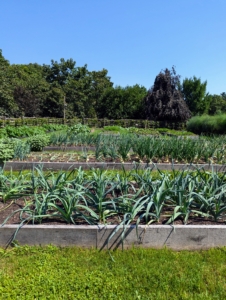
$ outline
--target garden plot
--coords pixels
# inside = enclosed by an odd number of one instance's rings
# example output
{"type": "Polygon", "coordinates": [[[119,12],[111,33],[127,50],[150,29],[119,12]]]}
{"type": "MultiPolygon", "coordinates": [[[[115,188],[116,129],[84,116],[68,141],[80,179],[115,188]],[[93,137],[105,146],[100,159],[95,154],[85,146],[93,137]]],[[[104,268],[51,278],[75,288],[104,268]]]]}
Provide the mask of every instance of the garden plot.
{"type": "Polygon", "coordinates": [[[135,168],[129,172],[124,171],[110,174],[98,169],[94,169],[86,173],[81,168],[66,172],[45,172],[40,168],[36,168],[25,176],[22,172],[16,175],[12,173],[6,175],[3,170],[0,176],[0,224],[17,224],[18,228],[26,224],[47,224],[102,225],[115,225],[114,234],[121,230],[122,237],[131,224],[137,227],[141,224],[147,226],[151,224],[189,225],[203,224],[210,225],[225,224],[226,218],[226,173],[210,172],[196,168],[194,164],[202,163],[221,164],[222,168],[225,162],[225,137],[191,139],[186,138],[141,136],[134,134],[117,135],[89,134],[70,135],[61,133],[51,135],[48,146],[61,148],[61,151],[42,151],[30,152],[19,144],[14,153],[14,157],[11,162],[19,160],[26,165],[26,162],[43,163],[48,162],[77,163],[100,162],[98,163],[111,162],[113,167],[115,162],[128,163],[135,168]],[[193,164],[193,170],[185,169],[181,171],[163,172],[158,170],[153,173],[153,168],[147,167],[154,163],[161,163],[161,161],[169,165],[179,163],[193,164]],[[146,164],[146,170],[140,170],[138,165],[142,162],[146,164]],[[159,176],[152,175],[157,172],[159,176]]]}
{"type": "Polygon", "coordinates": [[[50,139],[51,151],[25,153],[25,155],[21,154],[15,155],[13,160],[15,161],[19,159],[23,161],[44,162],[126,162],[130,163],[134,162],[147,163],[161,163],[204,164],[208,163],[215,164],[226,164],[226,152],[225,148],[226,142],[226,137],[205,138],[201,136],[199,139],[168,137],[161,137],[139,136],[132,134],[120,135],[116,136],[112,135],[91,135],[83,135],[69,136],[66,134],[53,134],[50,139]],[[59,152],[59,146],[63,150],[59,152]],[[55,146],[57,151],[53,151],[55,146]],[[73,146],[76,149],[73,151],[73,146]]]}
{"type": "Polygon", "coordinates": [[[136,226],[143,224],[147,225],[154,224],[225,224],[226,218],[226,173],[207,172],[203,170],[176,172],[156,172],[149,168],[144,171],[136,169],[128,173],[124,171],[111,173],[98,169],[94,169],[87,173],[80,169],[69,172],[52,172],[44,173],[40,168],[36,168],[33,172],[25,174],[21,173],[14,175],[12,172],[6,176],[3,171],[0,175],[1,192],[0,197],[0,223],[5,224],[41,224],[110,225],[117,225],[116,230],[121,229],[125,230],[132,224],[136,226]]]}

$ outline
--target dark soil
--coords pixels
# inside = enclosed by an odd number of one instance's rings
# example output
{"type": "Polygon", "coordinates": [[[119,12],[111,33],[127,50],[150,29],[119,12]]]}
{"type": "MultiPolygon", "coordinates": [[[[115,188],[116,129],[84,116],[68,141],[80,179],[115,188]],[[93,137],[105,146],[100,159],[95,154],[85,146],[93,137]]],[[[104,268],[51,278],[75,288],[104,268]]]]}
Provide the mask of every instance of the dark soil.
{"type": "MultiPolygon", "coordinates": [[[[12,215],[5,224],[17,224],[21,223],[20,212],[14,214],[12,213],[23,208],[25,203],[23,199],[19,199],[11,201],[10,200],[4,203],[0,200],[0,224],[3,224],[8,216],[12,215]]],[[[226,225],[226,217],[223,219],[221,219],[217,222],[213,221],[209,219],[197,216],[190,216],[189,221],[188,219],[187,225],[226,225]]],[[[41,224],[47,225],[73,225],[67,223],[63,220],[57,219],[53,219],[47,218],[49,219],[43,219],[41,224]]],[[[111,225],[116,225],[120,223],[120,220],[118,216],[114,217],[107,218],[106,224],[111,225]]],[[[164,217],[164,214],[167,214],[167,212],[163,212],[163,215],[159,222],[150,223],[153,225],[163,225],[167,223],[168,218],[164,217]]],[[[184,225],[183,220],[179,218],[172,224],[177,225],[184,225]]],[[[77,225],[87,225],[86,221],[81,219],[74,223],[77,225]]],[[[139,224],[144,226],[145,222],[140,222],[139,224]]],[[[25,223],[26,224],[32,224],[32,221],[25,223]]],[[[132,224],[136,224],[136,220],[134,220],[132,224]]],[[[23,218],[26,218],[26,215],[23,215],[23,218]]],[[[36,222],[35,225],[40,224],[36,222]]],[[[168,215],[170,213],[168,210],[168,215]]],[[[123,218],[121,215],[121,219],[123,218]]]]}

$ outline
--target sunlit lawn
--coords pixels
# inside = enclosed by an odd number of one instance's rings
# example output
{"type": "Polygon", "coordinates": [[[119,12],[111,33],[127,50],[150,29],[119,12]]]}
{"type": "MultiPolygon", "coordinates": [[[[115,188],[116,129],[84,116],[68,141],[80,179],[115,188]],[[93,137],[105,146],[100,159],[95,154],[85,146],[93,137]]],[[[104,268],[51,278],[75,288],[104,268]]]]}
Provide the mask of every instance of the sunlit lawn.
{"type": "Polygon", "coordinates": [[[195,252],[185,251],[177,252],[165,249],[159,250],[134,248],[130,250],[111,252],[103,251],[74,248],[59,248],[51,246],[45,248],[37,247],[18,247],[7,250],[1,250],[0,267],[0,299],[126,299],[226,299],[226,252],[226,248],[195,252]]]}

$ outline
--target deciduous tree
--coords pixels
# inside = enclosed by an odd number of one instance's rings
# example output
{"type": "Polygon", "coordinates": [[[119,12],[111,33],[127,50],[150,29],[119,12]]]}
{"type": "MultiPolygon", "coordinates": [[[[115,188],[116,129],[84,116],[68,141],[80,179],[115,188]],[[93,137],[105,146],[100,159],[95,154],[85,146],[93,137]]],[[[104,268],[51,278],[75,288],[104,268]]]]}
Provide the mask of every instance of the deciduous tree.
{"type": "Polygon", "coordinates": [[[208,98],[206,93],[207,81],[201,82],[201,79],[196,77],[197,76],[193,76],[193,78],[185,78],[183,81],[182,86],[182,90],[185,101],[193,115],[204,114],[202,113],[207,113],[209,108],[209,98],[208,98]]]}

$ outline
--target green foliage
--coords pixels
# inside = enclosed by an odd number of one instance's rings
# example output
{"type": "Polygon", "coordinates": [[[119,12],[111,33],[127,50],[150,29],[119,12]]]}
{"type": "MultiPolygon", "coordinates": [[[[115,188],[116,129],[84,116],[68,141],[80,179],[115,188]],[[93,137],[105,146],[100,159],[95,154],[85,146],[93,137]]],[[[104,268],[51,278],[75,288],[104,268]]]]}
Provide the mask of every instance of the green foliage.
{"type": "MultiPolygon", "coordinates": [[[[52,172],[44,173],[41,168],[36,168],[30,175],[26,174],[26,178],[21,172],[17,177],[13,174],[5,175],[2,170],[0,174],[1,196],[4,202],[11,200],[15,200],[23,195],[29,195],[29,201],[25,201],[23,207],[15,211],[5,219],[2,226],[14,215],[19,213],[20,221],[18,229],[26,222],[41,223],[45,219],[52,219],[66,222],[72,224],[80,224],[81,221],[91,225],[95,224],[112,222],[112,216],[116,217],[113,222],[116,226],[107,240],[108,244],[113,236],[121,230],[120,237],[123,242],[129,225],[136,224],[137,230],[140,222],[147,225],[159,221],[162,216],[169,224],[180,218],[185,225],[189,220],[191,214],[201,216],[213,221],[225,220],[226,208],[225,200],[226,184],[226,173],[209,172],[198,168],[192,170],[188,169],[181,172],[174,171],[170,172],[162,172],[158,170],[158,176],[153,176],[153,167],[142,171],[137,168],[128,173],[124,170],[120,173],[110,173],[94,168],[89,174],[85,174],[81,168],[67,172],[52,172]]],[[[148,155],[145,148],[139,155],[148,155]]],[[[12,238],[16,238],[17,230],[12,238]]],[[[125,144],[123,150],[126,156],[125,144]]]]}
{"type": "Polygon", "coordinates": [[[7,137],[7,133],[5,128],[0,128],[0,139],[7,137]]]}
{"type": "MultiPolygon", "coordinates": [[[[226,163],[225,137],[217,137],[209,139],[202,137],[195,136],[190,138],[186,136],[178,136],[176,131],[171,130],[171,131],[164,132],[164,136],[151,136],[139,134],[134,134],[128,133],[119,135],[95,134],[81,134],[69,136],[65,133],[56,134],[52,134],[50,138],[50,143],[53,145],[63,146],[66,148],[67,146],[78,145],[85,147],[92,146],[96,159],[100,160],[102,157],[114,159],[121,156],[123,160],[137,159],[138,149],[135,145],[139,145],[139,149],[143,147],[148,148],[146,156],[140,159],[146,162],[166,162],[201,163],[208,163],[210,162],[222,164],[226,163]]],[[[186,132],[187,135],[193,135],[189,132],[186,132]]]]}
{"type": "Polygon", "coordinates": [[[190,119],[187,124],[187,130],[193,132],[197,134],[225,134],[226,132],[226,114],[220,114],[222,115],[208,116],[210,115],[197,116],[190,119]]]}
{"type": "Polygon", "coordinates": [[[193,115],[202,114],[208,112],[209,106],[209,99],[206,94],[206,91],[207,81],[206,81],[202,83],[200,78],[193,76],[194,77],[189,79],[187,78],[184,79],[182,85],[182,91],[186,102],[189,108],[193,115]]]}
{"type": "Polygon", "coordinates": [[[38,136],[33,136],[27,139],[27,143],[29,144],[31,152],[32,151],[42,151],[44,147],[48,145],[49,143],[49,137],[46,135],[36,135],[38,136]]]}
{"type": "Polygon", "coordinates": [[[6,126],[5,131],[6,129],[7,136],[11,138],[23,137],[27,137],[40,134],[44,134],[46,130],[42,127],[35,126],[31,127],[27,126],[21,126],[17,127],[13,126],[6,126]]]}
{"type": "Polygon", "coordinates": [[[172,299],[201,299],[205,300],[220,299],[225,299],[226,294],[225,281],[225,248],[202,251],[174,251],[167,249],[149,249],[135,248],[124,251],[114,251],[114,262],[107,251],[99,251],[95,249],[82,249],[73,247],[60,248],[50,245],[46,247],[17,246],[8,250],[0,249],[1,256],[0,265],[1,274],[0,279],[0,298],[5,299],[67,299],[71,300],[78,299],[96,300],[129,299],[161,300],[172,299]]]}
{"type": "Polygon", "coordinates": [[[86,135],[86,134],[90,133],[90,128],[86,125],[82,125],[81,123],[77,123],[79,124],[76,124],[72,126],[69,127],[67,131],[68,134],[71,135],[75,135],[82,134],[86,135]]]}
{"type": "Polygon", "coordinates": [[[128,131],[128,129],[127,128],[123,128],[120,126],[104,126],[103,131],[103,132],[107,132],[122,133],[127,133],[128,131]]]}
{"type": "Polygon", "coordinates": [[[13,96],[12,75],[10,72],[10,65],[8,61],[4,58],[2,54],[2,50],[0,48],[0,115],[7,116],[8,116],[12,115],[17,108],[14,102],[13,96]]]}
{"type": "Polygon", "coordinates": [[[67,125],[59,124],[45,124],[41,126],[48,132],[51,132],[63,130],[67,129],[67,125]]]}
{"type": "Polygon", "coordinates": [[[124,88],[117,85],[115,88],[111,87],[107,88],[101,96],[99,102],[98,111],[97,113],[99,118],[119,119],[124,118],[133,119],[140,118],[144,117],[143,104],[143,99],[147,92],[146,88],[138,85],[128,86],[124,88]]]}
{"type": "Polygon", "coordinates": [[[171,136],[194,136],[194,133],[189,131],[181,130],[175,130],[167,128],[158,128],[156,129],[159,133],[164,134],[171,136]]]}
{"type": "Polygon", "coordinates": [[[15,126],[12,126],[8,125],[0,130],[0,138],[6,137],[13,138],[29,137],[37,135],[46,134],[44,133],[58,131],[69,128],[65,125],[51,124],[43,124],[43,126],[29,126],[25,125],[23,126],[17,119],[15,122],[15,126]]]}
{"type": "Polygon", "coordinates": [[[25,141],[17,140],[15,141],[14,142],[14,156],[13,158],[21,160],[25,160],[30,152],[30,145],[25,141]]]}
{"type": "Polygon", "coordinates": [[[140,135],[157,135],[159,134],[158,129],[152,129],[148,128],[150,129],[140,128],[134,127],[130,127],[127,129],[129,133],[134,133],[140,135]]]}
{"type": "MultiPolygon", "coordinates": [[[[147,92],[146,88],[140,85],[122,87],[118,86],[114,87],[106,69],[98,71],[89,71],[86,65],[78,67],[73,59],[66,59],[61,58],[59,62],[52,60],[50,65],[40,65],[36,63],[25,64],[11,64],[3,57],[1,49],[0,52],[0,116],[15,117],[54,117],[63,118],[64,107],[66,110],[66,118],[73,118],[76,116],[83,119],[88,118],[131,119],[138,119],[145,118],[143,100],[147,92]],[[66,107],[64,106],[64,97],[66,100],[66,107]]],[[[225,96],[223,92],[221,96],[206,94],[206,88],[207,82],[202,83],[201,80],[195,77],[189,79],[185,77],[182,86],[179,81],[179,76],[172,76],[172,86],[183,92],[185,100],[193,114],[193,115],[205,113],[214,114],[218,114],[225,111],[225,96]]],[[[115,125],[123,126],[122,121],[115,125]]],[[[136,126],[133,123],[126,127],[136,126]]],[[[174,74],[174,68],[170,75],[174,74]]],[[[98,119],[95,124],[99,124],[98,119]]]]}
{"type": "Polygon", "coordinates": [[[14,146],[13,142],[9,139],[5,138],[7,139],[0,139],[0,163],[4,162],[12,158],[13,158],[14,154],[14,146]]]}
{"type": "Polygon", "coordinates": [[[216,94],[214,95],[209,95],[210,99],[210,103],[208,112],[210,115],[221,114],[224,112],[226,112],[226,102],[224,98],[220,95],[216,95],[216,94]]]}
{"type": "Polygon", "coordinates": [[[43,77],[42,71],[42,67],[40,65],[36,64],[21,65],[17,64],[17,65],[10,65],[10,71],[12,74],[12,79],[13,95],[15,103],[18,108],[14,115],[17,116],[36,117],[41,115],[41,106],[45,101],[47,97],[49,88],[48,84],[43,77]]]}

